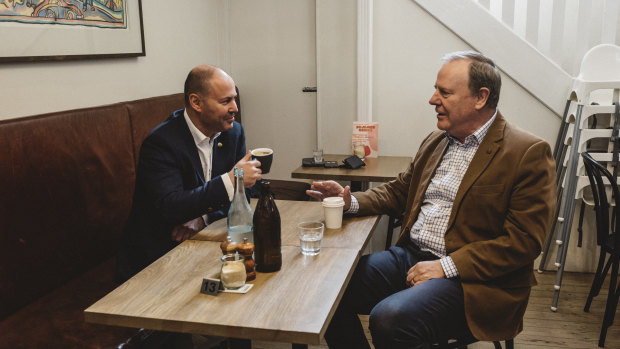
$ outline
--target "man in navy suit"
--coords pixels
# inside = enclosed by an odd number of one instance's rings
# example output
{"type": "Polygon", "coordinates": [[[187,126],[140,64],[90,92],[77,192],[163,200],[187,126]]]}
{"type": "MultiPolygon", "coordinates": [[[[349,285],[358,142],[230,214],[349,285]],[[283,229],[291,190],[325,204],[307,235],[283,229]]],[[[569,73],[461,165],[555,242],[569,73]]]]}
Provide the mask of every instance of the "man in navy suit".
{"type": "Polygon", "coordinates": [[[185,109],[177,110],[165,121],[154,129],[145,139],[141,148],[132,209],[124,231],[117,259],[117,281],[125,281],[169,251],[181,242],[191,237],[210,223],[225,216],[234,193],[234,167],[244,169],[244,184],[246,188],[253,186],[261,177],[260,162],[251,158],[250,152],[246,153],[244,132],[242,126],[234,120],[238,109],[235,101],[236,93],[234,80],[221,69],[206,65],[200,65],[191,70],[185,82],[184,90],[185,100],[185,109]]]}

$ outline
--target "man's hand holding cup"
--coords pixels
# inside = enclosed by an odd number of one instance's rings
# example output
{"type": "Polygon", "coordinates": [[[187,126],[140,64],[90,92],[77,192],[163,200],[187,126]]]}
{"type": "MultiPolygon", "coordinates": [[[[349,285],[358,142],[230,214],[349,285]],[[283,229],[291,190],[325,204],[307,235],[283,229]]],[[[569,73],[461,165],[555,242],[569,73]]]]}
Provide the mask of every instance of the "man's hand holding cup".
{"type": "Polygon", "coordinates": [[[342,197],[344,201],[344,205],[343,209],[345,212],[349,210],[351,203],[351,194],[349,186],[342,187],[341,185],[334,181],[330,180],[330,181],[313,182],[311,189],[306,191],[306,194],[314,198],[322,201],[324,198],[331,197],[342,197]]]}
{"type": "Polygon", "coordinates": [[[248,188],[252,186],[259,180],[262,178],[261,174],[262,172],[260,168],[261,164],[260,161],[251,159],[251,154],[249,151],[234,167],[228,174],[233,184],[235,181],[234,172],[234,168],[242,168],[244,175],[244,187],[248,188]]]}

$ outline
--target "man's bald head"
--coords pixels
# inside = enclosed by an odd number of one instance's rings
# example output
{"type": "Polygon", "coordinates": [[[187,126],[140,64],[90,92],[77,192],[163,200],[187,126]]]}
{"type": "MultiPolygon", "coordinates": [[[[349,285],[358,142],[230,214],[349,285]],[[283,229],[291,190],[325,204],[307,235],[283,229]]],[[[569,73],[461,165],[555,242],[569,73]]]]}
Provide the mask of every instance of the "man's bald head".
{"type": "Polygon", "coordinates": [[[230,78],[222,69],[210,65],[204,64],[192,69],[185,80],[184,89],[185,106],[190,107],[189,98],[190,94],[195,93],[203,96],[207,96],[209,92],[211,79],[216,76],[219,77],[223,76],[230,78]]]}

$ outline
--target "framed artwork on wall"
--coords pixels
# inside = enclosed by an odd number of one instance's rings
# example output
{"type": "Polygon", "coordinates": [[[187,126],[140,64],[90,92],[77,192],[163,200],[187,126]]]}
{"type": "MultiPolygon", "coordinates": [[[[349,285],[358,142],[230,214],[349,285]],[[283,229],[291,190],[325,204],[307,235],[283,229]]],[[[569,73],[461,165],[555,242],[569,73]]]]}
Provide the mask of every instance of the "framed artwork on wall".
{"type": "Polygon", "coordinates": [[[0,63],[13,62],[56,61],[86,59],[132,57],[145,56],[145,49],[143,29],[141,0],[0,0],[0,63]]]}

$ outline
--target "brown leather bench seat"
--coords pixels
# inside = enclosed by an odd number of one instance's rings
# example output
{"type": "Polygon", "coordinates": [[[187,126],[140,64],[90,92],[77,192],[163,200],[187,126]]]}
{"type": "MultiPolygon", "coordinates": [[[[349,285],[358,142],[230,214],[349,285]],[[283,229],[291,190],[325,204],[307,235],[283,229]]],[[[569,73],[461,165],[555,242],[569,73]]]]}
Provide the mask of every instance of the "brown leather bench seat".
{"type": "MultiPolygon", "coordinates": [[[[0,348],[114,348],[135,333],[135,329],[84,323],[83,310],[118,286],[113,282],[114,258],[122,229],[130,210],[139,148],[143,139],[153,127],[165,119],[172,111],[183,107],[183,95],[179,93],[103,106],[65,111],[0,121],[0,348]]],[[[305,183],[281,181],[279,199],[304,199],[305,183]]]]}

